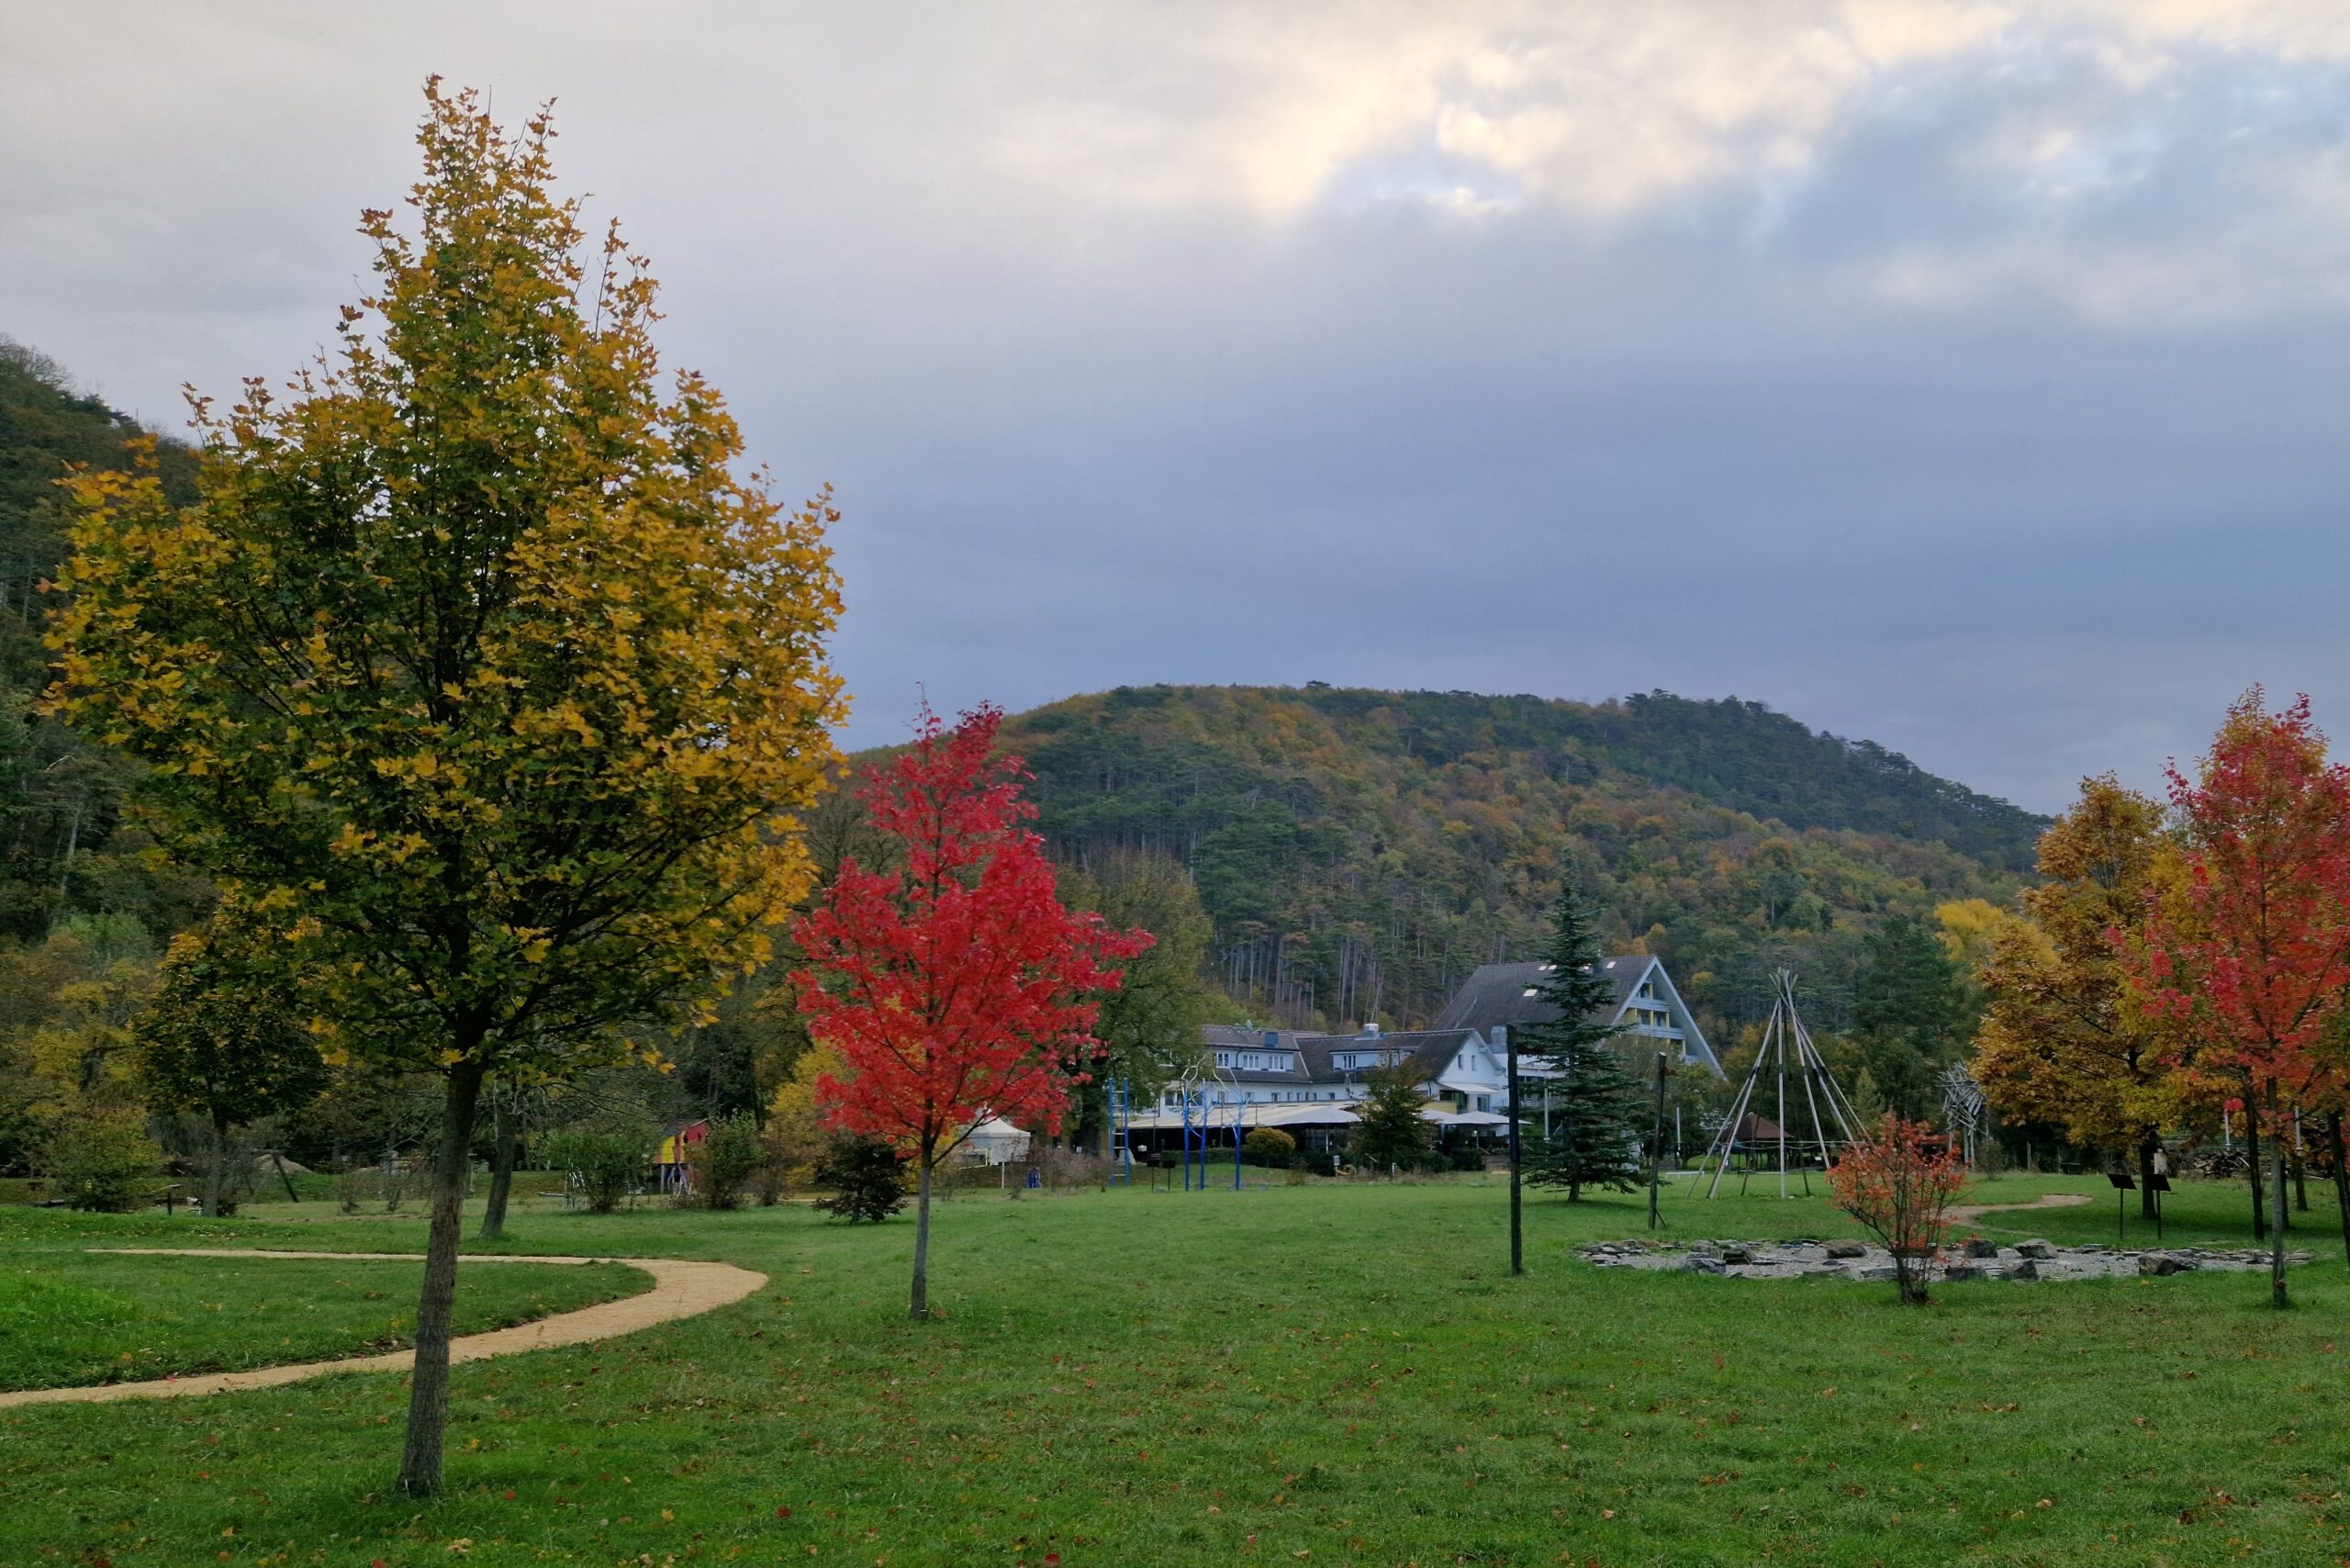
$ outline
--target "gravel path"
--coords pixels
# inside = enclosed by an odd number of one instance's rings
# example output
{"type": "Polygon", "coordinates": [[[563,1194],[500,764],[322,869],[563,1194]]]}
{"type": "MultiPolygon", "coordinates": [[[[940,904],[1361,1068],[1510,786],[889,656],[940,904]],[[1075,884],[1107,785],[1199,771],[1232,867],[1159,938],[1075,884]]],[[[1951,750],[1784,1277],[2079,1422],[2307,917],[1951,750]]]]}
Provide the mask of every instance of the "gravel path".
{"type": "Polygon", "coordinates": [[[2017,1212],[2070,1207],[2087,1204],[2092,1201],[2091,1195],[2073,1193],[2050,1193],[2029,1203],[1955,1205],[1947,1211],[1947,1216],[1953,1223],[1971,1223],[1986,1214],[1997,1212],[2017,1212]]]}
{"type": "MultiPolygon", "coordinates": [[[[460,1263],[583,1265],[599,1262],[618,1263],[653,1275],[654,1288],[637,1294],[524,1324],[460,1338],[450,1342],[451,1361],[458,1363],[605,1339],[730,1305],[765,1286],[768,1276],[725,1263],[691,1260],[558,1256],[461,1255],[460,1263]]],[[[50,1403],[94,1403],[141,1398],[172,1398],[263,1388],[346,1372],[406,1372],[413,1366],[412,1350],[368,1356],[131,1383],[0,1393],[0,1408],[50,1403]]],[[[420,1254],[207,1249],[91,1249],[132,1254],[244,1259],[271,1258],[423,1261],[420,1254]]]]}

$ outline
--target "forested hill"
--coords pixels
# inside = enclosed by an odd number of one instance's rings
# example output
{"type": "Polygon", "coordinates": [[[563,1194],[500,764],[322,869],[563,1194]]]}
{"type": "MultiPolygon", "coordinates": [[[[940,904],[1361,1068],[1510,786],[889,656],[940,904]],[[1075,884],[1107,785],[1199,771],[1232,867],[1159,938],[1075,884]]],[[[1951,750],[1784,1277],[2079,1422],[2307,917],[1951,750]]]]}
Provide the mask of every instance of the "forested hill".
{"type": "Polygon", "coordinates": [[[1596,705],[1531,698],[1309,688],[1147,687],[1076,698],[1014,717],[1005,733],[1034,770],[1041,828],[1058,857],[1080,863],[1119,852],[1163,854],[1189,864],[1213,920],[1227,992],[1261,1014],[1337,1026],[1378,1015],[1401,1025],[1427,1021],[1476,964],[1531,953],[1545,909],[1569,877],[1599,904],[1611,940],[1664,955],[1702,1017],[1734,1027],[1766,1004],[1768,970],[1784,962],[1803,971],[1831,1027],[1866,935],[1883,916],[1974,897],[2006,904],[2027,872],[2043,819],[1933,776],[1879,746],[1816,733],[1757,702],[1687,700],[1660,692],[1596,705]]]}
{"type": "MultiPolygon", "coordinates": [[[[31,712],[32,702],[48,679],[47,655],[41,644],[45,581],[54,577],[65,554],[65,509],[57,482],[73,465],[127,467],[129,443],[145,434],[133,419],[72,387],[63,370],[38,353],[0,336],[0,935],[38,940],[61,916],[82,913],[135,916],[151,932],[167,932],[187,916],[182,900],[165,890],[115,833],[129,764],[31,712]]],[[[195,455],[185,445],[162,442],[156,455],[167,493],[183,501],[194,496],[195,455]]]]}

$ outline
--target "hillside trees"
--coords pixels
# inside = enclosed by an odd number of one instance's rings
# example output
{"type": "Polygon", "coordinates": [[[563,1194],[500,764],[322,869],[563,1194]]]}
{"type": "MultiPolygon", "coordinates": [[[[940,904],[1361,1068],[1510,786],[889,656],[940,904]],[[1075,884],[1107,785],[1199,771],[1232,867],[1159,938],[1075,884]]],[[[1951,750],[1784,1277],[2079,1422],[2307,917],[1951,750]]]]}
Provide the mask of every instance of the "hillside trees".
{"type": "Polygon", "coordinates": [[[987,706],[964,714],[951,730],[924,704],[912,745],[859,786],[872,825],[898,846],[890,868],[868,871],[851,856],[792,934],[806,961],[795,973],[798,1002],[813,1043],[839,1053],[843,1070],[819,1078],[815,1090],[836,1129],[890,1141],[916,1165],[917,1222],[909,1316],[926,1318],[928,1239],[934,1170],[984,1115],[1040,1120],[1056,1131],[1072,1087],[1100,1048],[1092,1035],[1099,994],[1119,985],[1120,968],[1151,945],[1148,933],[1113,931],[1097,914],[1071,914],[1058,899],[1053,868],[1027,823],[1035,811],[1019,794],[1025,771],[1016,757],[992,755],[1002,712],[987,706]]]}
{"type": "Polygon", "coordinates": [[[2183,1109],[2164,1033],[2132,994],[2114,934],[2134,930],[2143,920],[2169,846],[2159,803],[2105,775],[2083,780],[2078,800],[2041,838],[2038,865],[2043,881],[2021,894],[2025,918],[2006,920],[1993,930],[1984,977],[1989,1002],[1976,1036],[1972,1070],[1992,1105],[2009,1120],[2049,1123],[2077,1143],[2123,1153],[2137,1164],[2143,1216],[2154,1216],[2153,1162],[2162,1132],[2178,1122],[2183,1109]]]}
{"type": "Polygon", "coordinates": [[[1213,928],[1212,946],[1226,993],[1237,1009],[1311,1028],[1374,1015],[1406,1027],[1432,1020],[1476,965],[1537,951],[1571,863],[1611,951],[1638,948],[1664,956],[1709,1033],[1768,1015],[1775,969],[1796,968],[1818,997],[1819,1025],[1842,1030],[1865,935],[1886,912],[1924,916],[1948,902],[2009,904],[2042,819],[1959,790],[1883,754],[1818,735],[1753,703],[1691,703],[1658,695],[1602,706],[1461,693],[1142,686],[1069,700],[1007,721],[1007,734],[1034,767],[1038,831],[1064,862],[1088,862],[1116,850],[1158,855],[1190,863],[1213,928]]]}
{"type": "Polygon", "coordinates": [[[375,252],[374,292],[342,315],[335,355],[299,375],[284,399],[255,380],[225,416],[197,404],[205,452],[199,499],[178,508],[153,464],[80,479],[54,706],[74,724],[148,763],[140,797],[169,849],[282,924],[340,1057],[435,1075],[443,1092],[401,1491],[438,1492],[461,1187],[482,1082],[491,1073],[561,1080],[627,1050],[620,1024],[678,1015],[767,956],[766,931],[808,883],[791,817],[819,788],[840,702],[821,646],[838,610],[821,502],[789,514],[733,472],[742,442],[716,391],[690,373],[662,387],[652,337],[655,283],[613,230],[587,265],[576,203],[554,197],[546,115],[509,140],[469,93],[428,86],[410,235],[380,210],[362,222],[375,252]]]}

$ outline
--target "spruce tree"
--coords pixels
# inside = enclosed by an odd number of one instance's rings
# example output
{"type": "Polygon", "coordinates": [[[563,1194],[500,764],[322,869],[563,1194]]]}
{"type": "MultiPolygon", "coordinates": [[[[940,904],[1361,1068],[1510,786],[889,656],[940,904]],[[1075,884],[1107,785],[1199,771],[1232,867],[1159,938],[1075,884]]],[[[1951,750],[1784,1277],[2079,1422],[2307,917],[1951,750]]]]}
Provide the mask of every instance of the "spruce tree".
{"type": "Polygon", "coordinates": [[[1544,974],[1534,989],[1539,1001],[1556,1010],[1556,1018],[1520,1028],[1520,1054],[1539,1058],[1549,1073],[1550,1136],[1531,1142],[1527,1179],[1538,1184],[1565,1187],[1570,1202],[1579,1201],[1585,1186],[1634,1192],[1639,1174],[1639,1142],[1644,1116],[1639,1085],[1609,1042],[1613,1032],[1606,1020],[1616,992],[1600,968],[1600,954],[1588,913],[1569,890],[1554,907],[1551,935],[1543,953],[1544,974]]]}
{"type": "Polygon", "coordinates": [[[1421,1113],[1428,1102],[1419,1087],[1419,1076],[1407,1061],[1371,1071],[1366,1075],[1367,1096],[1357,1111],[1360,1118],[1349,1142],[1349,1154],[1359,1165],[1374,1170],[1386,1166],[1412,1171],[1427,1162],[1435,1150],[1435,1127],[1421,1113]]]}

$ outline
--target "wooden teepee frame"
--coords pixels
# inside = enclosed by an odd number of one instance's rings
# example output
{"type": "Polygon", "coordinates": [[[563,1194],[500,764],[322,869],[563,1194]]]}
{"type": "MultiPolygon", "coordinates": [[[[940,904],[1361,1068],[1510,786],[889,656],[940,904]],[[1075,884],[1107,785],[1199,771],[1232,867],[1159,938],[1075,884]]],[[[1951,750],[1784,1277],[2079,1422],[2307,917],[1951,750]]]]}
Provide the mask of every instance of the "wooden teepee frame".
{"type": "MultiPolygon", "coordinates": [[[[1771,1074],[1775,1094],[1780,1196],[1787,1198],[1790,1147],[1800,1153],[1816,1154],[1824,1166],[1830,1153],[1857,1139],[1861,1118],[1831,1076],[1795,1007],[1795,973],[1783,969],[1774,972],[1775,999],[1760,1049],[1728,1117],[1707,1149],[1713,1168],[1707,1198],[1718,1196],[1723,1175],[1739,1147],[1739,1136],[1766,1070],[1771,1074]],[[1791,1068],[1808,1114],[1811,1136],[1807,1138],[1791,1138],[1788,1128],[1788,1080],[1791,1068]]],[[[1799,1168],[1806,1196],[1809,1195],[1807,1158],[1799,1168]]],[[[1691,1192],[1706,1173],[1702,1163],[1691,1184],[1691,1192]]],[[[1741,1175],[1740,1193],[1745,1191],[1747,1175],[1741,1175]]]]}

